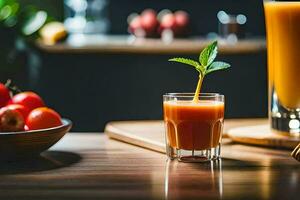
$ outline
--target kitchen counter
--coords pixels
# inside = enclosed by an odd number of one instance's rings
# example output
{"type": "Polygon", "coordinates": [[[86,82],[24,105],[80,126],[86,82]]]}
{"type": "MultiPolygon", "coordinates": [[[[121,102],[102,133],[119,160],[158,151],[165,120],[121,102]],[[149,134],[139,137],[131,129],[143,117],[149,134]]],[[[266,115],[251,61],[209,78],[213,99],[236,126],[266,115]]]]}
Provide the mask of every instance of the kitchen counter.
{"type": "MultiPolygon", "coordinates": [[[[198,54],[210,41],[206,39],[202,38],[175,39],[171,42],[164,42],[160,39],[147,38],[145,39],[140,38],[138,39],[132,36],[124,35],[74,35],[76,36],[71,36],[64,42],[53,45],[47,45],[40,41],[36,41],[36,46],[41,50],[50,53],[87,53],[132,54],[198,54]]],[[[253,38],[251,39],[243,39],[239,40],[235,43],[229,43],[223,40],[219,40],[219,52],[222,54],[240,54],[261,52],[266,50],[265,38],[253,38]]]]}
{"type": "Polygon", "coordinates": [[[300,194],[300,163],[289,156],[290,151],[269,149],[232,143],[225,138],[222,150],[222,160],[218,162],[202,164],[179,163],[175,161],[166,161],[166,155],[116,141],[108,139],[106,135],[98,133],[69,133],[61,141],[35,161],[7,162],[0,163],[0,199],[113,199],[297,199],[300,194]]]}

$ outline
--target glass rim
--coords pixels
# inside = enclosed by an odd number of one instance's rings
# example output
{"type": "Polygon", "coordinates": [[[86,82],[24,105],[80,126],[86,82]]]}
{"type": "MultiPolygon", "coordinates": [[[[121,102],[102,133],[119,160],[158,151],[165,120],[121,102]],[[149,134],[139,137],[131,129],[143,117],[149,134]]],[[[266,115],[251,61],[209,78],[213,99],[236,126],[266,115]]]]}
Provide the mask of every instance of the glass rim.
{"type": "MultiPolygon", "coordinates": [[[[162,96],[164,97],[184,97],[182,98],[187,97],[194,97],[194,94],[196,93],[167,93],[162,96]]],[[[211,98],[222,97],[224,98],[224,95],[219,93],[201,93],[200,92],[199,97],[211,98]]]]}
{"type": "Polygon", "coordinates": [[[274,0],[263,0],[263,3],[273,3],[278,4],[282,3],[286,4],[295,3],[300,3],[300,1],[288,1],[278,0],[280,1],[274,0]]]}

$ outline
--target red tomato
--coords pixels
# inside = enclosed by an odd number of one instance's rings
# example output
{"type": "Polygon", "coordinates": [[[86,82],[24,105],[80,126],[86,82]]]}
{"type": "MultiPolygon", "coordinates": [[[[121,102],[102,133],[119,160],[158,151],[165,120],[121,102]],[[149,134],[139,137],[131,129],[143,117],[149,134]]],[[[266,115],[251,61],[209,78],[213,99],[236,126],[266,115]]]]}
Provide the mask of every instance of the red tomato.
{"type": "Polygon", "coordinates": [[[7,89],[6,86],[4,84],[0,83],[0,108],[5,106],[11,98],[10,95],[8,87],[7,89]]]}
{"type": "Polygon", "coordinates": [[[13,132],[20,131],[24,130],[24,119],[22,115],[19,111],[10,109],[6,107],[4,107],[0,109],[0,132],[13,132]]]}
{"type": "Polygon", "coordinates": [[[19,104],[24,106],[30,110],[28,111],[31,111],[36,108],[43,107],[45,106],[44,102],[41,97],[36,94],[37,93],[31,92],[22,92],[18,94],[14,95],[10,103],[13,104],[19,104]]]}
{"type": "Polygon", "coordinates": [[[62,125],[62,123],[60,115],[55,111],[49,108],[45,107],[41,107],[35,109],[30,112],[27,118],[26,123],[28,130],[33,130],[50,128],[55,127],[62,125]]]}
{"type": "Polygon", "coordinates": [[[11,105],[7,105],[6,107],[12,110],[16,110],[20,112],[25,120],[26,120],[27,117],[30,112],[30,110],[24,106],[19,104],[9,104],[11,105]]]}

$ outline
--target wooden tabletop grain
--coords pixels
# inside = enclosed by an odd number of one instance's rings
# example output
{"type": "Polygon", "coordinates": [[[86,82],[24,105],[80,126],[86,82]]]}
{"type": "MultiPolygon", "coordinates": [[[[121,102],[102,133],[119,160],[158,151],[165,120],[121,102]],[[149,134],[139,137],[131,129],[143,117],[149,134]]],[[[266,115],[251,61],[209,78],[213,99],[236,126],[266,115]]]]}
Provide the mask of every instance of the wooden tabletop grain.
{"type": "Polygon", "coordinates": [[[0,162],[0,199],[105,199],[244,199],[299,199],[300,193],[300,163],[289,157],[290,151],[268,149],[225,142],[222,149],[223,159],[219,162],[203,164],[190,164],[167,161],[165,155],[135,146],[109,139],[103,134],[97,133],[69,133],[56,145],[40,157],[32,161],[0,162]]]}

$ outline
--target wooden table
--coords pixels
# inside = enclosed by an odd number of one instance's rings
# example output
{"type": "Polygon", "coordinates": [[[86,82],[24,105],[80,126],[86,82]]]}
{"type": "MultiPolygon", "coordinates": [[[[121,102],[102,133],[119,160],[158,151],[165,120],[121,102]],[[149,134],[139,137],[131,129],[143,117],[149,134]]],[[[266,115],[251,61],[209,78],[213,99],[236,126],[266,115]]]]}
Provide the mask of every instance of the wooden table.
{"type": "Polygon", "coordinates": [[[112,199],[222,199],[299,199],[300,193],[300,163],[291,158],[288,151],[267,149],[233,144],[225,141],[222,150],[223,159],[213,164],[195,164],[179,163],[175,161],[167,162],[164,154],[159,153],[109,139],[105,135],[98,133],[70,133],[49,151],[44,153],[42,157],[34,161],[12,162],[6,162],[0,163],[0,199],[112,199]]]}

